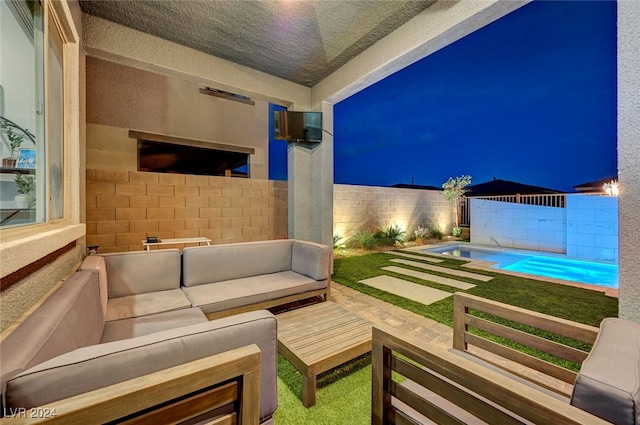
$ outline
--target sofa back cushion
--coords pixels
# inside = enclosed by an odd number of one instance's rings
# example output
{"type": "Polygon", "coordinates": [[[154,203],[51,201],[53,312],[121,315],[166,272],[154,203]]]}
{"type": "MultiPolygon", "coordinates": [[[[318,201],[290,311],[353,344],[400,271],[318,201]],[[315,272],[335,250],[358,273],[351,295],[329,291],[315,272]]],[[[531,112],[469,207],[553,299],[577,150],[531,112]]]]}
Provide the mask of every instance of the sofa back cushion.
{"type": "Polygon", "coordinates": [[[575,382],[570,404],[617,425],[632,425],[640,423],[640,324],[617,318],[607,318],[602,321],[597,339],[588,357],[583,363],[575,382]]]}
{"type": "Polygon", "coordinates": [[[65,280],[46,300],[1,341],[0,348],[0,381],[3,392],[6,383],[9,379],[25,370],[55,357],[79,348],[99,343],[103,331],[104,321],[99,292],[98,275],[90,271],[78,271],[65,280]]]}
{"type": "Polygon", "coordinates": [[[181,258],[179,249],[167,249],[164,250],[124,252],[120,253],[101,254],[105,261],[107,274],[109,298],[114,298],[180,288],[180,276],[181,258]]]}
{"type": "Polygon", "coordinates": [[[277,321],[271,313],[265,310],[241,314],[217,320],[154,333],[147,335],[79,349],[35,366],[10,380],[5,391],[6,408],[22,407],[27,409],[49,403],[171,367],[254,343],[261,349],[260,414],[261,419],[271,416],[277,407],[277,321]]]}
{"type": "Polygon", "coordinates": [[[271,241],[240,243],[195,247],[187,247],[183,249],[183,278],[182,282],[184,286],[192,286],[236,279],[291,270],[293,240],[276,240],[271,241]]]}

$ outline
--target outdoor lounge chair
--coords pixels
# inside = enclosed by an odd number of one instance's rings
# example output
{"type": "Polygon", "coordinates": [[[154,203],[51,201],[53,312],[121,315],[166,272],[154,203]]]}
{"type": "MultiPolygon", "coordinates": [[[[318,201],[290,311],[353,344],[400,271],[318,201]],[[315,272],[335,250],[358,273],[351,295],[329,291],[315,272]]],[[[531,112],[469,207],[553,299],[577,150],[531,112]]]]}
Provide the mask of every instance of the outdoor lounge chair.
{"type": "Polygon", "coordinates": [[[592,327],[469,295],[455,293],[454,310],[454,342],[451,351],[406,335],[400,335],[391,328],[379,326],[373,328],[372,424],[401,423],[463,423],[606,424],[610,423],[634,425],[640,423],[640,378],[638,373],[640,360],[640,324],[616,318],[605,319],[599,328],[592,327]],[[469,309],[486,313],[577,340],[594,343],[589,353],[469,314],[469,309]],[[491,334],[582,365],[579,374],[520,352],[494,341],[491,334]],[[562,385],[548,385],[549,379],[567,382],[571,394],[566,394],[562,385]],[[496,362],[495,354],[510,361],[496,362]],[[471,327],[482,331],[482,337],[471,331],[471,327]],[[472,345],[482,348],[470,350],[472,345]]]}

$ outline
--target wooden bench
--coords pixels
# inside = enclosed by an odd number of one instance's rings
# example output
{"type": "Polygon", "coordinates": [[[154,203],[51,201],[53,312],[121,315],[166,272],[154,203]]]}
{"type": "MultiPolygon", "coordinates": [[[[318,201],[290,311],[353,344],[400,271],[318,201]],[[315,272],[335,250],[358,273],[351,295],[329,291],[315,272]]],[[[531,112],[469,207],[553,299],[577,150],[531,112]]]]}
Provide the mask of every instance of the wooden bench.
{"type": "Polygon", "coordinates": [[[32,409],[17,409],[8,413],[1,421],[7,424],[100,424],[112,421],[127,424],[172,424],[203,416],[210,419],[209,424],[223,425],[240,424],[259,424],[260,388],[260,349],[252,344],[117,384],[32,409]]]}
{"type": "Polygon", "coordinates": [[[609,423],[569,404],[568,400],[576,375],[574,371],[540,359],[508,346],[514,342],[580,365],[586,358],[591,345],[595,341],[599,328],[578,323],[462,293],[455,293],[454,298],[453,346],[450,351],[407,336],[399,335],[390,328],[376,326],[373,330],[372,364],[373,368],[372,395],[372,424],[405,423],[473,423],[480,419],[490,423],[580,424],[606,424],[609,423]],[[555,336],[560,336],[584,343],[587,348],[581,349],[531,334],[536,329],[555,336]],[[549,384],[550,380],[559,383],[565,386],[549,384]]]}

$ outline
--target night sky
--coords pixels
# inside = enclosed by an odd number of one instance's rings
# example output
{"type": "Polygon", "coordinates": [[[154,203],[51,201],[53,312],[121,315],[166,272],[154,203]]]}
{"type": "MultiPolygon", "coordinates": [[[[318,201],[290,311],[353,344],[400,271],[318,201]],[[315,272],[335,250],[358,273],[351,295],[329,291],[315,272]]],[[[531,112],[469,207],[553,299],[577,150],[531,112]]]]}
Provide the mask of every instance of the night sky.
{"type": "Polygon", "coordinates": [[[470,173],[473,185],[496,178],[571,192],[574,185],[617,175],[616,144],[616,6],[614,1],[535,1],[339,103],[334,107],[335,183],[388,186],[399,182],[439,186],[449,177],[470,173]]]}

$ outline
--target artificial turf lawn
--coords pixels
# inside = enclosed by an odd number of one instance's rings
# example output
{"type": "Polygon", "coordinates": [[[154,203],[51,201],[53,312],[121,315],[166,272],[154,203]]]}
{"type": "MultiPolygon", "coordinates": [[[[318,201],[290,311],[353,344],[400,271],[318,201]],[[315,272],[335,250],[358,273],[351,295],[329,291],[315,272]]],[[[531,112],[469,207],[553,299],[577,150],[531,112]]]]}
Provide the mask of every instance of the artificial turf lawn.
{"type": "MultiPolygon", "coordinates": [[[[523,278],[497,273],[473,270],[476,273],[494,276],[494,280],[483,282],[459,277],[455,279],[474,283],[476,287],[464,292],[511,305],[594,326],[598,326],[603,318],[617,316],[618,300],[607,296],[600,292],[528,278],[523,278]]],[[[349,287],[450,326],[453,322],[453,298],[450,297],[430,305],[425,305],[358,283],[364,279],[385,274],[453,293],[461,290],[433,283],[380,269],[385,266],[398,265],[388,260],[399,257],[390,254],[375,253],[366,255],[335,259],[332,280],[349,287]]],[[[472,271],[460,266],[468,261],[446,259],[437,265],[460,270],[472,271]]],[[[436,274],[440,273],[430,271],[429,273],[436,274]]],[[[407,268],[413,267],[402,265],[407,268]]]]}
{"type": "Polygon", "coordinates": [[[302,375],[283,357],[278,354],[278,408],[274,416],[276,425],[364,425],[370,423],[371,409],[371,373],[370,356],[364,356],[344,366],[318,376],[316,399],[316,405],[308,409],[303,406],[301,401],[302,387],[302,375]]]}
{"type": "MultiPolygon", "coordinates": [[[[371,394],[371,368],[366,359],[360,359],[355,366],[348,365],[355,370],[347,372],[339,369],[319,378],[316,405],[309,409],[303,407],[301,401],[302,376],[280,355],[278,361],[278,392],[279,406],[275,416],[276,425],[337,425],[370,424],[371,394]]],[[[470,279],[456,277],[456,279],[472,283],[477,286],[465,292],[485,298],[597,327],[603,318],[617,316],[618,300],[590,290],[497,273],[472,270],[477,273],[495,276],[491,282],[481,282],[470,279]]],[[[453,321],[453,297],[426,306],[357,282],[364,279],[386,274],[453,293],[460,289],[423,281],[419,279],[382,270],[382,267],[398,264],[388,261],[398,256],[382,253],[373,254],[335,259],[332,280],[349,287],[450,326],[453,321]]],[[[438,266],[470,271],[462,266],[467,261],[447,259],[438,266]]],[[[518,347],[525,351],[575,370],[576,367],[547,357],[524,347],[518,347]]],[[[581,344],[562,341],[577,346],[581,344]]]]}

